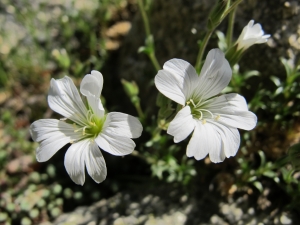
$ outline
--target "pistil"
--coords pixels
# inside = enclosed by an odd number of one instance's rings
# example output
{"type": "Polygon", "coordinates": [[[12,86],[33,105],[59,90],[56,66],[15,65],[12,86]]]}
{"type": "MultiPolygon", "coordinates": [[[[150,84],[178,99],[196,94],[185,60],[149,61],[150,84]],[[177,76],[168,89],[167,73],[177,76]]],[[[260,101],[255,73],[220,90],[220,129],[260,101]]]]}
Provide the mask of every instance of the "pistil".
{"type": "MultiPolygon", "coordinates": [[[[213,120],[214,116],[213,113],[206,109],[202,108],[206,102],[204,102],[198,101],[196,105],[193,99],[191,99],[185,103],[188,105],[190,105],[191,110],[191,114],[196,118],[200,120],[203,120],[203,124],[207,123],[206,122],[205,118],[207,118],[208,117],[204,115],[204,111],[205,112],[209,114],[213,120]]],[[[218,116],[217,120],[219,118],[218,116]]]]}

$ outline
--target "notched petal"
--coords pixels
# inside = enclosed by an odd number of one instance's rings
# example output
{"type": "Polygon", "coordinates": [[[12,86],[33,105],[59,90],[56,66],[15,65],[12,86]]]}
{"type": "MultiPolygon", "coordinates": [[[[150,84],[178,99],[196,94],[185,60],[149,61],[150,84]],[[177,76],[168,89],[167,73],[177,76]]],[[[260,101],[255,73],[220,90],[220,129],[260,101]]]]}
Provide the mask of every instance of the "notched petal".
{"type": "Polygon", "coordinates": [[[65,76],[64,78],[56,80],[55,79],[51,79],[49,92],[48,97],[48,102],[49,106],[52,110],[77,123],[80,124],[85,120],[85,115],[87,114],[87,110],[80,96],[78,91],[73,82],[71,78],[65,76]]]}
{"type": "Polygon", "coordinates": [[[127,114],[116,112],[112,112],[107,114],[107,117],[104,126],[105,133],[106,132],[113,134],[117,136],[121,136],[131,138],[139,138],[143,130],[142,124],[140,122],[137,118],[127,114]]]}
{"type": "Polygon", "coordinates": [[[196,98],[207,99],[212,97],[218,94],[228,85],[230,81],[232,76],[232,72],[231,68],[222,51],[218,49],[212,49],[209,53],[201,70],[199,83],[195,90],[194,95],[196,98]]]}
{"type": "Polygon", "coordinates": [[[86,151],[85,154],[85,162],[87,169],[88,174],[90,175],[95,182],[100,183],[106,179],[107,174],[107,170],[105,161],[101,152],[99,148],[95,142],[91,140],[89,148],[90,150],[91,151],[86,151]]]}
{"type": "Polygon", "coordinates": [[[83,185],[85,181],[85,157],[86,151],[89,151],[89,144],[90,140],[85,140],[78,142],[71,145],[67,151],[65,155],[64,163],[66,170],[70,177],[76,184],[83,185]]]}
{"type": "Polygon", "coordinates": [[[191,64],[184,60],[175,58],[168,61],[164,64],[163,69],[171,73],[172,74],[176,77],[184,78],[183,79],[183,90],[182,90],[184,94],[187,99],[190,98],[199,80],[198,74],[197,73],[195,69],[191,64]]]}
{"type": "Polygon", "coordinates": [[[103,77],[101,73],[95,70],[94,70],[90,73],[92,74],[87,74],[83,79],[80,86],[80,92],[85,96],[93,95],[94,96],[98,98],[100,97],[103,86],[103,77]]]}
{"type": "Polygon", "coordinates": [[[59,120],[51,119],[42,119],[34,122],[30,127],[30,132],[33,140],[40,143],[39,147],[36,150],[36,157],[38,162],[44,162],[48,160],[60,149],[67,144],[72,140],[80,139],[80,135],[78,133],[74,133],[74,129],[71,125],[59,120]]]}
{"type": "Polygon", "coordinates": [[[195,126],[195,122],[191,114],[191,111],[189,106],[185,106],[184,108],[179,111],[175,117],[171,122],[168,128],[167,133],[173,136],[174,136],[174,142],[176,143],[180,142],[186,138],[194,130],[195,126]]]}
{"type": "Polygon", "coordinates": [[[95,140],[99,147],[105,151],[113,155],[118,156],[123,156],[132,153],[136,145],[135,145],[134,141],[127,137],[117,136],[113,134],[107,132],[103,132],[99,134],[97,138],[95,140]]]}
{"type": "Polygon", "coordinates": [[[184,86],[184,78],[179,76],[176,76],[168,71],[164,70],[159,70],[157,75],[155,77],[154,81],[157,88],[162,94],[181,105],[185,105],[186,101],[186,98],[183,86],[184,86]]]}

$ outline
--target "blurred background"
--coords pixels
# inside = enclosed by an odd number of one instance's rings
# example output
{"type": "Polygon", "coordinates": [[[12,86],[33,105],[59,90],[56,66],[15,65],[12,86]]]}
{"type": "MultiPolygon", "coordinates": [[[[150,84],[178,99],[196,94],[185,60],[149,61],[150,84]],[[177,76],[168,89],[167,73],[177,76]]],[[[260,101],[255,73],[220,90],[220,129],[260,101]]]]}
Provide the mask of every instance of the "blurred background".
{"type": "MultiPolygon", "coordinates": [[[[237,9],[234,30],[234,40],[238,38],[244,26],[252,19],[261,24],[266,34],[272,34],[268,43],[251,47],[245,54],[239,64],[234,66],[232,80],[225,92],[236,92],[246,97],[250,110],[258,115],[258,126],[251,132],[240,131],[242,140],[238,155],[219,164],[210,163],[209,158],[199,161],[185,156],[188,139],[175,145],[171,137],[157,128],[157,110],[156,101],[157,91],[154,86],[153,79],[157,72],[146,55],[137,51],[145,43],[145,31],[137,0],[0,0],[0,203],[0,225],[17,224],[27,225],[38,224],[112,224],[116,225],[129,224],[293,224],[299,223],[300,189],[299,176],[300,156],[298,143],[300,139],[300,88],[299,84],[300,68],[300,1],[267,1],[244,0],[237,9]],[[78,88],[83,76],[94,69],[101,71],[104,77],[103,100],[107,111],[119,111],[139,117],[144,127],[143,135],[136,141],[137,147],[133,154],[125,157],[115,157],[103,152],[108,172],[107,180],[98,185],[87,175],[84,186],[79,186],[72,182],[63,165],[67,145],[45,163],[38,163],[35,158],[36,143],[32,142],[28,129],[31,123],[42,118],[61,118],[50,110],[47,103],[47,94],[51,78],[60,78],[66,75],[71,76],[78,88]]],[[[204,37],[208,13],[216,2],[209,0],[143,0],[149,19],[155,45],[155,52],[160,65],[172,58],[180,58],[195,64],[198,48],[197,41],[204,37]]],[[[213,35],[205,54],[212,48],[226,49],[224,38],[228,21],[226,18],[213,35]]]]}

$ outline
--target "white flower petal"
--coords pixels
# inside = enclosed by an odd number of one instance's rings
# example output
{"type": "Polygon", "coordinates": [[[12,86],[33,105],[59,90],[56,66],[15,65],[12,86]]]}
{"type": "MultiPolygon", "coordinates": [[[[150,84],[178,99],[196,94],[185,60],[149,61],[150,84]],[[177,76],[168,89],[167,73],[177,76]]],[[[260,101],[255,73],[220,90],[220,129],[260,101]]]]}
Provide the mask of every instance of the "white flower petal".
{"type": "Polygon", "coordinates": [[[157,75],[155,77],[154,81],[157,88],[162,94],[181,105],[185,105],[186,101],[185,93],[184,90],[183,85],[184,87],[184,81],[183,77],[176,76],[173,74],[165,70],[159,70],[157,75]]]}
{"type": "Polygon", "coordinates": [[[85,181],[85,157],[86,151],[90,151],[90,140],[86,139],[73,144],[70,146],[65,155],[64,164],[67,172],[73,181],[77,184],[83,185],[85,181]]]}
{"type": "Polygon", "coordinates": [[[199,79],[199,77],[194,67],[189,63],[188,62],[181,59],[171,59],[164,64],[163,69],[171,73],[175,77],[180,80],[183,79],[183,91],[184,95],[186,98],[190,98],[194,89],[196,86],[199,79]]]}
{"type": "Polygon", "coordinates": [[[51,78],[48,100],[49,105],[52,110],[75,122],[79,124],[84,124],[81,122],[86,120],[85,116],[87,115],[87,110],[73,82],[69,77],[65,76],[64,78],[56,80],[51,78]]]}
{"type": "MultiPolygon", "coordinates": [[[[247,39],[246,39],[239,43],[238,50],[243,48],[243,50],[245,50],[252,46],[252,45],[256,44],[257,41],[260,41],[260,38],[259,40],[256,38],[249,38],[247,39]]],[[[263,43],[266,42],[265,40],[263,43]]]]}
{"type": "Polygon", "coordinates": [[[87,74],[83,79],[80,86],[80,92],[85,96],[93,95],[98,98],[100,98],[103,86],[103,77],[101,73],[95,70],[94,70],[90,73],[92,74],[87,74]]]}
{"type": "Polygon", "coordinates": [[[167,133],[173,136],[174,136],[174,142],[177,143],[183,140],[194,130],[195,126],[195,122],[191,114],[191,111],[189,106],[185,106],[184,108],[179,111],[175,117],[171,122],[168,128],[167,133]]]}
{"type": "Polygon", "coordinates": [[[204,146],[200,141],[203,136],[201,128],[196,124],[193,134],[188,144],[186,153],[188,157],[195,157],[196,160],[200,160],[206,157],[209,151],[209,149],[204,146]]]}
{"type": "Polygon", "coordinates": [[[222,109],[217,111],[218,116],[219,116],[217,121],[222,124],[232,127],[235,127],[241,129],[247,130],[251,130],[255,127],[257,122],[257,118],[255,114],[249,111],[236,111],[228,109],[222,109]]]}
{"type": "Polygon", "coordinates": [[[98,146],[94,141],[90,141],[89,144],[89,151],[85,151],[85,162],[87,169],[88,174],[92,177],[95,182],[99,183],[105,180],[107,175],[107,170],[105,161],[101,152],[98,146]]]}
{"type": "Polygon", "coordinates": [[[130,138],[121,136],[117,136],[113,134],[111,134],[104,129],[98,136],[95,140],[99,147],[105,151],[113,155],[120,156],[127,155],[133,152],[133,151],[135,147],[135,143],[130,138]]]}
{"type": "Polygon", "coordinates": [[[232,94],[225,94],[214,98],[209,101],[209,105],[207,106],[208,110],[217,113],[219,109],[227,109],[243,111],[248,111],[248,107],[246,101],[244,97],[240,95],[235,93],[230,93],[232,94]]]}
{"type": "Polygon", "coordinates": [[[228,158],[232,156],[235,156],[239,148],[240,142],[240,135],[237,129],[236,128],[228,127],[214,121],[207,121],[210,122],[215,126],[216,131],[220,134],[222,141],[222,148],[224,152],[226,157],[228,158]]]}
{"type": "Polygon", "coordinates": [[[217,122],[228,126],[242,129],[246,130],[250,130],[255,127],[257,122],[257,118],[255,114],[249,111],[248,110],[247,104],[244,98],[240,95],[232,93],[234,94],[227,94],[211,99],[206,107],[212,113],[218,117],[217,122]]]}
{"type": "Polygon", "coordinates": [[[91,108],[92,109],[94,114],[99,118],[102,118],[104,116],[105,112],[105,110],[101,102],[100,98],[96,97],[92,95],[88,95],[87,97],[88,103],[91,108]]]}
{"type": "Polygon", "coordinates": [[[104,126],[105,132],[109,133],[113,135],[126,137],[129,138],[137,138],[141,135],[143,128],[139,120],[136,118],[130,115],[122,113],[114,112],[110,113],[108,113],[106,119],[104,126]]]}
{"type": "Polygon", "coordinates": [[[80,86],[80,91],[83,95],[87,97],[88,103],[91,108],[96,115],[101,118],[104,114],[104,108],[101,102],[100,97],[103,86],[103,77],[101,73],[95,70],[94,70],[90,73],[92,74],[87,74],[83,79],[80,86]]]}
{"type": "Polygon", "coordinates": [[[232,75],[232,71],[228,62],[225,58],[224,54],[221,50],[217,49],[212,49],[208,54],[204,64],[201,70],[200,77],[199,81],[194,93],[193,97],[200,99],[207,99],[220,93],[229,83],[232,75]]]}
{"type": "Polygon", "coordinates": [[[248,29],[246,34],[245,35],[244,39],[255,38],[260,38],[262,37],[264,33],[260,24],[258,23],[256,24],[252,25],[254,26],[248,27],[251,29],[248,29]]]}
{"type": "Polygon", "coordinates": [[[221,162],[225,159],[225,155],[222,149],[221,141],[221,137],[212,124],[207,123],[203,124],[201,121],[197,121],[194,131],[193,135],[187,147],[187,156],[190,157],[194,156],[196,160],[198,160],[202,159],[209,153],[210,160],[215,163],[220,162],[221,162]]]}
{"type": "Polygon", "coordinates": [[[254,25],[254,20],[251,20],[243,29],[243,30],[236,43],[237,43],[238,47],[238,50],[243,49],[245,50],[251,46],[255,44],[265,43],[270,36],[271,35],[264,35],[264,32],[260,24],[259,23],[255,24],[254,25]]]}
{"type": "Polygon", "coordinates": [[[53,119],[41,119],[31,124],[30,128],[30,132],[33,140],[40,143],[40,146],[36,150],[36,157],[38,162],[44,162],[48,160],[60,149],[71,141],[80,138],[80,134],[74,132],[73,126],[62,121],[57,120],[53,119]]]}
{"type": "Polygon", "coordinates": [[[257,44],[259,44],[264,43],[268,41],[268,37],[269,38],[272,36],[270,35],[263,35],[260,39],[255,42],[257,44]]]}

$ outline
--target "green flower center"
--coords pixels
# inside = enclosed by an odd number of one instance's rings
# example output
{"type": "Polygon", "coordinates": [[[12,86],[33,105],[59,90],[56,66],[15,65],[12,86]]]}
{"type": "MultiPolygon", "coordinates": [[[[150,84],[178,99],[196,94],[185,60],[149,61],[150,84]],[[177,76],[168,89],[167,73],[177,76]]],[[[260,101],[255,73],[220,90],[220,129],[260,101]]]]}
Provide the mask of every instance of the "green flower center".
{"type": "Polygon", "coordinates": [[[206,119],[209,118],[218,120],[220,117],[220,115],[216,116],[214,116],[214,115],[210,110],[206,109],[207,103],[206,101],[202,102],[201,101],[201,100],[196,102],[192,99],[191,99],[185,103],[187,104],[185,105],[189,105],[191,110],[191,113],[194,119],[196,119],[201,120],[204,125],[206,123],[206,119]]]}
{"type": "Polygon", "coordinates": [[[77,127],[80,125],[74,124],[73,124],[75,129],[74,132],[82,132],[83,138],[96,138],[102,130],[106,119],[106,115],[101,118],[97,117],[92,111],[91,108],[88,112],[87,118],[86,119],[85,126],[80,126],[80,128],[77,127]]]}
{"type": "Polygon", "coordinates": [[[90,122],[89,120],[89,123],[85,130],[85,135],[91,136],[91,137],[95,136],[94,137],[98,136],[98,135],[102,130],[106,117],[105,116],[102,118],[98,118],[94,116],[94,118],[93,116],[90,122]]]}

